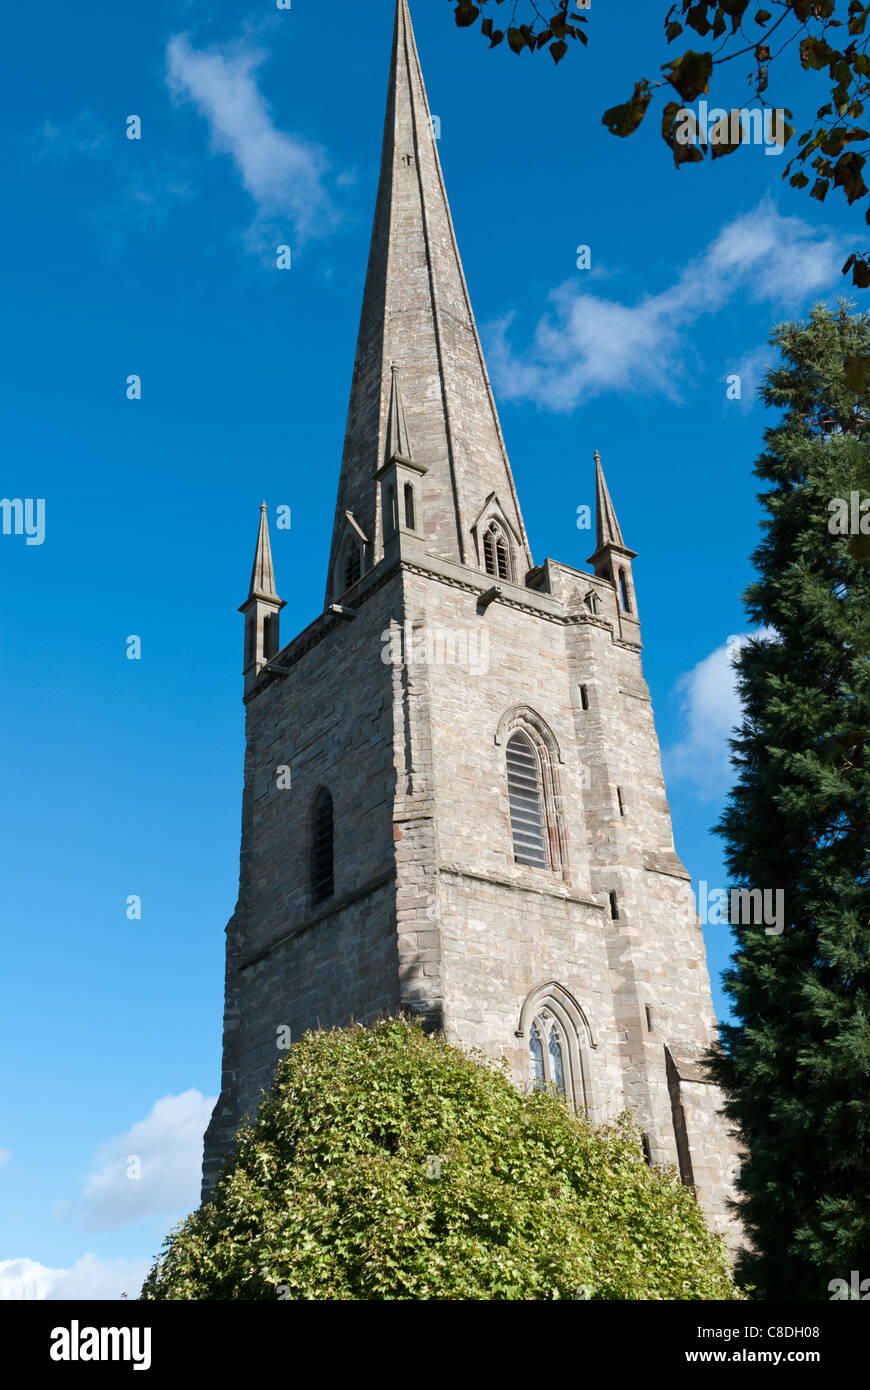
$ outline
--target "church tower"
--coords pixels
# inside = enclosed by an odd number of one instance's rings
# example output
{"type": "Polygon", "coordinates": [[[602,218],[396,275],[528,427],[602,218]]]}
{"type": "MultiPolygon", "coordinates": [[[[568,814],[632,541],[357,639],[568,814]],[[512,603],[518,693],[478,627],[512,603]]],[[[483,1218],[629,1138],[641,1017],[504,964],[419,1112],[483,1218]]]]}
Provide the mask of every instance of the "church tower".
{"type": "Polygon", "coordinates": [[[207,1197],[241,1118],[254,1113],[289,1035],[406,1010],[455,1043],[507,1060],[517,1085],[554,1082],[575,1110],[601,1122],[629,1108],[639,1121],[650,1162],[677,1164],[715,1226],[730,1235],[726,1203],[734,1154],[716,1093],[699,1064],[716,1031],[703,942],[689,876],[675,852],[649,693],[642,674],[640,624],[631,561],[596,453],[597,531],[591,574],[554,561],[533,562],[460,260],[407,3],[398,0],[380,175],[322,615],[279,651],[277,643],[278,600],[264,510],[246,615],[245,695],[247,736],[239,901],[228,927],[222,1089],[206,1136],[203,1191],[207,1197]]]}

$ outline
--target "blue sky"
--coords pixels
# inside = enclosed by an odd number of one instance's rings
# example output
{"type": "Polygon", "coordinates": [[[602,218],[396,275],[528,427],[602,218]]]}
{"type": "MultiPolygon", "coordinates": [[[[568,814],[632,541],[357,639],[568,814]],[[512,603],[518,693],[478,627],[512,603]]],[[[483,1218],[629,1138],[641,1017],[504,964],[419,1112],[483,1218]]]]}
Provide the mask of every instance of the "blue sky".
{"type": "MultiPolygon", "coordinates": [[[[167,1227],[197,1203],[201,1130],[219,1081],[224,926],[236,899],[242,767],[241,621],[261,499],[292,507],[292,530],[272,533],[285,641],[320,611],[378,166],[393,0],[335,1],[324,37],[321,4],[152,4],[15,6],[6,14],[1,95],[7,202],[1,228],[3,496],[46,499],[45,543],[0,535],[4,795],[0,799],[4,967],[0,1011],[4,1081],[0,1112],[0,1297],[133,1294],[167,1227]],[[151,1180],[126,1179],[128,1154],[140,1155],[151,1180]],[[274,247],[292,246],[293,270],[276,270],[274,247]],[[129,635],[142,637],[142,661],[126,660],[129,635]],[[142,920],[126,919],[128,895],[142,897],[142,920]],[[125,398],[130,374],[142,377],[142,400],[125,398]],[[141,117],[142,140],[126,139],[126,118],[141,117]]],[[[729,782],[723,742],[736,708],[724,644],[747,629],[740,601],[759,524],[752,469],[766,420],[753,397],[771,324],[845,291],[838,267],[862,237],[860,217],[837,204],[821,207],[781,183],[782,160],[749,147],[712,166],[674,170],[654,121],[628,142],[607,135],[599,116],[656,67],[665,3],[592,4],[589,53],[518,58],[454,27],[447,0],[417,0],[413,13],[463,258],[489,361],[533,552],[583,567],[593,545],[576,524],[578,505],[593,502],[593,449],[600,449],[627,543],[639,552],[634,577],[679,852],[696,879],[724,883],[720,845],[709,833],[729,782]],[[742,375],[742,400],[726,400],[726,378],[742,375]],[[577,246],[591,247],[592,269],[577,270],[577,246]]],[[[822,100],[816,80],[798,75],[785,104],[814,108],[822,100]]],[[[714,981],[728,956],[724,927],[706,929],[714,981]]],[[[746,98],[739,72],[725,99],[746,98]]]]}

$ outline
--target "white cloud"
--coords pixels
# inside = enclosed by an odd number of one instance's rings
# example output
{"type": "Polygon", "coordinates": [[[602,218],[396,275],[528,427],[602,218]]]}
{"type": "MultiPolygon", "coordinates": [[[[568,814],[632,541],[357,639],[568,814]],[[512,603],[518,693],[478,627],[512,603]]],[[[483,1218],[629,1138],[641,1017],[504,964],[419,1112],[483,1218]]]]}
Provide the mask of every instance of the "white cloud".
{"type": "Polygon", "coordinates": [[[148,1115],[124,1134],[107,1141],[95,1159],[96,1167],[84,1186],[80,1203],[74,1208],[80,1222],[88,1230],[118,1229],[144,1218],[191,1211],[199,1205],[203,1134],[215,1102],[194,1089],[176,1096],[167,1096],[157,1101],[148,1115]],[[128,1176],[139,1171],[141,1176],[128,1176]]]}
{"type": "Polygon", "coordinates": [[[674,690],[680,698],[685,737],[663,753],[666,780],[690,782],[700,800],[711,801],[720,800],[728,791],[735,780],[730,761],[729,739],[741,720],[741,706],[733,661],[740,649],[753,637],[773,637],[772,629],[761,629],[755,633],[730,636],[727,641],[680,678],[674,690]]]}
{"type": "Polygon", "coordinates": [[[12,1156],[12,1150],[0,1148],[0,1166],[1,1166],[10,1160],[12,1156]]]}
{"type": "Polygon", "coordinates": [[[174,35],[167,45],[167,84],[175,97],[192,101],[208,122],[213,148],[232,157],[245,188],[259,209],[254,238],[267,232],[261,223],[289,219],[301,239],[329,229],[335,216],[324,182],[328,165],[323,149],[277,129],[254,76],[268,55],[262,50],[238,44],[233,47],[194,49],[186,35],[174,35]]]}
{"type": "Polygon", "coordinates": [[[104,1262],[88,1252],[69,1269],[52,1269],[28,1258],[0,1261],[0,1301],[21,1300],[119,1300],[124,1292],[131,1300],[137,1296],[151,1264],[149,1260],[120,1260],[104,1262]]]}
{"type": "Polygon", "coordinates": [[[487,334],[490,361],[499,392],[510,400],[529,399],[554,411],[570,411],[580,402],[612,390],[662,394],[678,401],[699,362],[691,330],[703,315],[715,313],[737,297],[794,311],[807,300],[839,283],[845,242],[834,234],[815,229],[797,217],[783,217],[766,197],[756,209],[725,226],[705,250],[686,264],[671,287],[629,305],[580,290],[575,279],[550,293],[551,311],[538,322],[530,347],[517,353],[507,340],[512,314],[492,324],[487,334]]]}

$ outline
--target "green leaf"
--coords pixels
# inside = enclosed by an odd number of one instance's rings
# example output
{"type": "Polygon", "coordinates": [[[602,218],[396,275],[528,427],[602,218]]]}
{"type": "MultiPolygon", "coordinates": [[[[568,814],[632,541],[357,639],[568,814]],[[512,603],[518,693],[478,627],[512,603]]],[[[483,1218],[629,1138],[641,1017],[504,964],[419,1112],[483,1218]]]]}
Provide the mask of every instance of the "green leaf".
{"type": "Polygon", "coordinates": [[[623,138],[633,133],[640,125],[650,104],[651,96],[648,82],[644,78],[635,84],[635,90],[631,99],[627,102],[609,109],[603,115],[602,122],[612,134],[623,138]]]}
{"type": "Polygon", "coordinates": [[[480,9],[469,0],[460,0],[456,7],[455,16],[456,24],[460,27],[468,27],[474,23],[480,13],[480,9]]]}
{"type": "Polygon", "coordinates": [[[713,64],[712,54],[708,52],[699,53],[688,49],[681,57],[663,66],[663,70],[667,79],[686,103],[693,101],[708,90],[713,64]]]}
{"type": "Polygon", "coordinates": [[[556,64],[558,64],[568,51],[568,44],[563,40],[558,40],[550,45],[550,52],[556,64]]]}

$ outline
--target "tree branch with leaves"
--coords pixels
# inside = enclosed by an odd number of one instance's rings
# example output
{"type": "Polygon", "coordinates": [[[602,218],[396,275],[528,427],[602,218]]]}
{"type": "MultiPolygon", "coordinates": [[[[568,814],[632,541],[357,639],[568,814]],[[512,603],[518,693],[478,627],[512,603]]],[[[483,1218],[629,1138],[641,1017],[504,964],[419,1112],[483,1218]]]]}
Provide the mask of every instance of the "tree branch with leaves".
{"type": "MultiPolygon", "coordinates": [[[[637,79],[631,98],[608,109],[601,118],[611,133],[624,139],[639,129],[658,92],[674,92],[681,100],[665,100],[661,115],[661,133],[677,167],[702,161],[709,148],[713,159],[733,152],[744,140],[744,129],[732,107],[716,138],[685,140],[678,133],[686,104],[711,94],[711,86],[721,82],[723,66],[741,58],[749,58],[746,86],[749,99],[763,110],[774,110],[769,94],[772,68],[788,50],[796,52],[804,71],[825,74],[829,98],[818,108],[815,119],[797,140],[797,149],[782,174],[795,189],[810,188],[809,196],[823,203],[830,189],[840,189],[849,205],[868,201],[864,219],[870,224],[870,193],[863,173],[870,151],[870,131],[861,124],[870,95],[870,4],[858,0],[754,0],[676,0],[663,18],[666,44],[684,41],[690,30],[709,45],[698,49],[691,47],[660,65],[661,77],[637,79]]],[[[558,65],[574,42],[589,46],[587,19],[570,0],[451,0],[459,27],[476,25],[494,48],[505,40],[516,55],[547,49],[558,65]],[[495,28],[495,9],[508,3],[504,29],[495,28]]],[[[842,269],[860,289],[870,287],[870,251],[851,254],[842,269]]],[[[793,128],[785,120],[780,128],[783,144],[794,136],[793,128]]],[[[791,118],[789,108],[775,107],[791,118]]]]}

